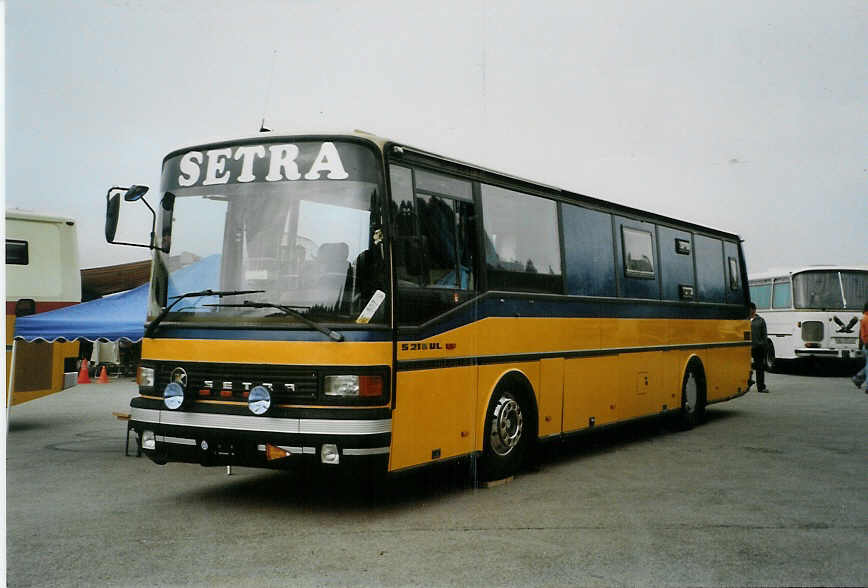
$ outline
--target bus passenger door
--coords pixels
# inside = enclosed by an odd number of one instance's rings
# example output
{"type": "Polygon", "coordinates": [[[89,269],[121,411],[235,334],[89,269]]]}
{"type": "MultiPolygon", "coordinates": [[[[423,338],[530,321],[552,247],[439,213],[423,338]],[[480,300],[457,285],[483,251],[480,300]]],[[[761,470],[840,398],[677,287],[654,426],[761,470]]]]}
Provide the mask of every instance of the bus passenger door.
{"type": "Polygon", "coordinates": [[[392,195],[392,254],[395,277],[396,311],[398,326],[390,472],[470,453],[476,436],[474,415],[477,382],[476,347],[476,235],[471,183],[461,179],[410,167],[391,165],[390,172],[392,195]]]}

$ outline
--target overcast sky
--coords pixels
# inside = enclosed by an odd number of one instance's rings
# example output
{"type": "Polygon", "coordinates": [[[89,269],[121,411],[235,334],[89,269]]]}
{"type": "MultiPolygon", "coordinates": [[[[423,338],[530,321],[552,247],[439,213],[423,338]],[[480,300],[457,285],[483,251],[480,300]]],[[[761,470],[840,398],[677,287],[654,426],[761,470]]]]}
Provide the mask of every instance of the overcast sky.
{"type": "Polygon", "coordinates": [[[749,272],[807,263],[868,264],[868,3],[862,1],[566,2],[463,0],[457,2],[203,1],[76,1],[10,0],[6,16],[6,207],[72,217],[78,222],[81,267],[94,267],[147,258],[147,250],[106,245],[103,235],[105,191],[111,185],[147,184],[157,191],[162,156],[176,148],[211,140],[255,133],[264,114],[268,126],[281,129],[362,129],[439,153],[578,192],[739,233],[745,241],[749,272]]]}

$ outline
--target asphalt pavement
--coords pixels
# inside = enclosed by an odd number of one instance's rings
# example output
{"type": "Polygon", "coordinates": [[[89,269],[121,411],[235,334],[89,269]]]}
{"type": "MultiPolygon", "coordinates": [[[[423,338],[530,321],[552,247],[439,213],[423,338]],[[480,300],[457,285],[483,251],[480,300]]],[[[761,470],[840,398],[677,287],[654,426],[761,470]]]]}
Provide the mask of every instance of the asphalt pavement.
{"type": "Polygon", "coordinates": [[[224,469],[184,464],[157,466],[144,457],[124,457],[125,423],[112,417],[112,411],[126,411],[136,385],[129,380],[83,385],[11,409],[7,449],[7,579],[9,586],[421,586],[868,585],[868,449],[866,445],[868,398],[842,374],[805,372],[768,375],[770,394],[753,393],[709,409],[707,422],[689,432],[676,432],[661,420],[642,421],[545,447],[535,467],[494,488],[474,488],[466,462],[430,468],[390,480],[375,489],[358,477],[234,468],[230,477],[224,469]]]}

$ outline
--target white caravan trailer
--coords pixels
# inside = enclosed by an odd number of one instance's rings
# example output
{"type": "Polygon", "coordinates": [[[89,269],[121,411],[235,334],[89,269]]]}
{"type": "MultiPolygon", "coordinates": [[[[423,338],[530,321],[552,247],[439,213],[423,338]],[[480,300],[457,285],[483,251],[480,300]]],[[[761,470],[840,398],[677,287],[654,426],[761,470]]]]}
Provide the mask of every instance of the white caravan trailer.
{"type": "Polygon", "coordinates": [[[59,391],[77,383],[75,368],[79,346],[77,342],[16,342],[13,349],[13,337],[16,318],[76,304],[81,301],[81,285],[76,227],[73,219],[48,216],[7,209],[5,225],[6,261],[5,265],[6,303],[6,363],[7,407],[59,391]],[[14,391],[8,388],[14,356],[14,391]]]}

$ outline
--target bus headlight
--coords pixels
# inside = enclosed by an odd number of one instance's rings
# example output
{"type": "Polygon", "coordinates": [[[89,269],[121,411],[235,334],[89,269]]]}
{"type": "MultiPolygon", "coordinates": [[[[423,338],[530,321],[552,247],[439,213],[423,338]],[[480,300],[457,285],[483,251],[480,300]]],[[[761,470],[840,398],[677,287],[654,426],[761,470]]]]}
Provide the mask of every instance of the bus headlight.
{"type": "Polygon", "coordinates": [[[141,392],[149,391],[153,391],[154,385],[154,369],[149,367],[139,366],[138,371],[138,377],[139,387],[141,392]]]}
{"type": "Polygon", "coordinates": [[[324,394],[328,396],[351,397],[378,397],[382,395],[383,391],[383,378],[378,375],[329,375],[324,377],[324,394]]]}
{"type": "Polygon", "coordinates": [[[269,391],[267,388],[261,385],[256,385],[250,392],[248,398],[248,407],[251,412],[256,415],[261,415],[269,410],[271,403],[271,399],[269,391]]]}
{"type": "Polygon", "coordinates": [[[163,391],[163,400],[166,407],[171,410],[177,410],[184,404],[184,390],[181,385],[175,382],[170,382],[163,391]]]}

